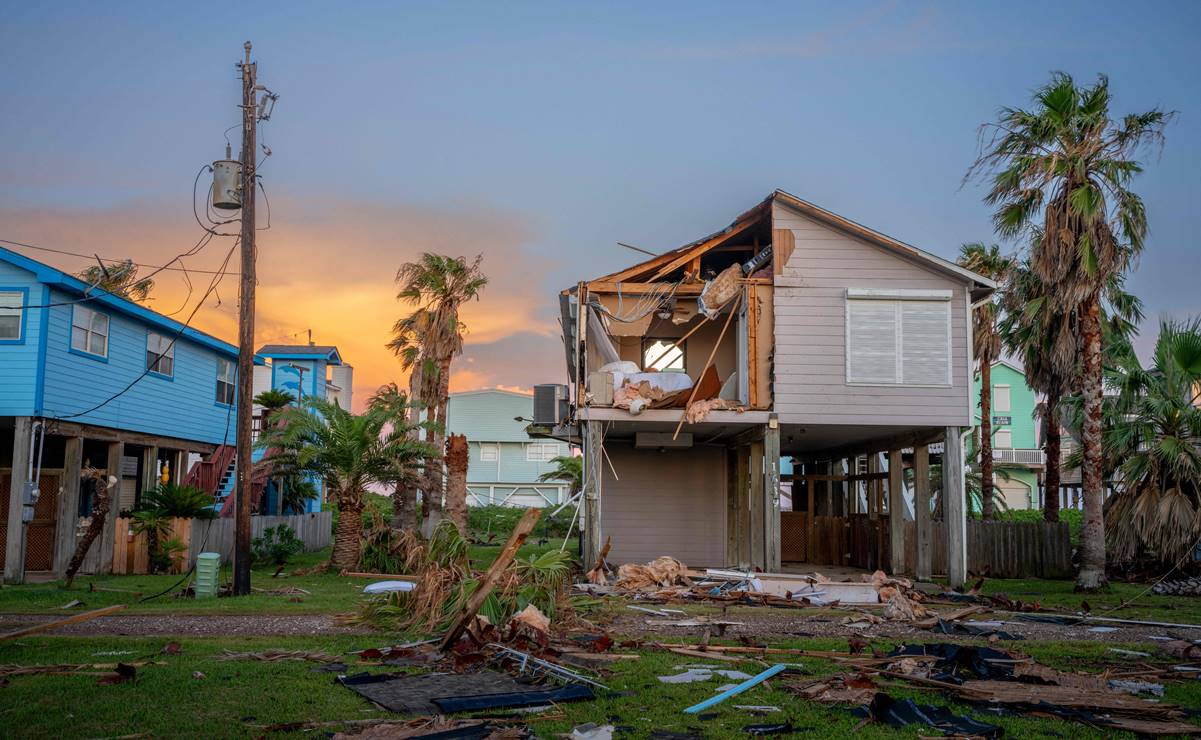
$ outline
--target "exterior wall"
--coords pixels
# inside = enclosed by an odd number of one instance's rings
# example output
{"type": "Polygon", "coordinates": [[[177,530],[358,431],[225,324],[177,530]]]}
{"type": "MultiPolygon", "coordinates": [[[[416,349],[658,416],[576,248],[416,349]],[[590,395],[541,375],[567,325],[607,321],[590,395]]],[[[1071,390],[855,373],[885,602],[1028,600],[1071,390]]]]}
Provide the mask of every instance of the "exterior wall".
{"type": "Polygon", "coordinates": [[[558,446],[560,455],[570,454],[567,444],[553,440],[529,440],[525,442],[499,442],[499,453],[497,461],[485,461],[481,459],[481,446],[487,442],[473,441],[469,438],[469,466],[467,479],[469,483],[532,483],[537,481],[540,475],[554,469],[554,464],[548,462],[527,460],[527,448],[530,443],[545,444],[554,444],[558,446]]]}
{"type": "MultiPolygon", "coordinates": [[[[1012,436],[1012,449],[1034,449],[1038,447],[1037,428],[1034,418],[1034,411],[1037,404],[1036,395],[1028,386],[1022,373],[1005,364],[995,362],[991,369],[991,382],[993,386],[994,420],[994,435],[997,430],[1008,429],[1012,436]],[[996,411],[995,406],[995,388],[999,385],[1008,385],[1010,389],[1010,411],[996,411]],[[994,418],[1000,416],[1010,417],[1010,424],[998,424],[994,418]]],[[[981,378],[977,372],[973,384],[973,423],[978,425],[981,421],[979,400],[980,396],[981,378]]]]}
{"type": "Polygon", "coordinates": [[[289,391],[294,395],[314,396],[324,398],[324,392],[325,362],[312,359],[293,359],[271,358],[271,388],[289,391]],[[291,364],[304,369],[302,373],[291,368],[291,364]],[[300,381],[303,374],[303,382],[300,381]]]}
{"type": "Polygon", "coordinates": [[[1036,474],[1028,469],[1006,468],[1005,473],[1009,476],[1009,480],[1004,480],[998,475],[994,481],[998,492],[1009,510],[1022,510],[1038,507],[1038,480],[1036,474]]]}
{"type": "MultiPolygon", "coordinates": [[[[232,421],[232,407],[216,404],[217,352],[181,337],[175,344],[174,374],[171,379],[149,373],[117,399],[94,412],[71,417],[71,421],[113,428],[218,444],[226,438],[227,421],[232,421]]],[[[65,417],[85,410],[120,392],[146,369],[147,331],[164,332],[143,322],[101,306],[95,306],[109,316],[110,323],[107,358],[99,358],[72,352],[70,347],[72,304],[50,308],[46,336],[43,415],[50,417],[65,417]]],[[[53,289],[50,293],[51,303],[69,303],[77,298],[53,289]]],[[[230,423],[228,443],[234,443],[234,426],[230,423]]]]}
{"type": "MultiPolygon", "coordinates": [[[[0,375],[4,379],[0,384],[0,416],[33,416],[38,405],[37,392],[42,341],[47,308],[28,309],[23,314],[22,339],[0,341],[0,375]]],[[[24,305],[44,305],[49,302],[49,293],[32,273],[4,262],[0,261],[0,291],[16,290],[25,293],[24,305]]]]}
{"type": "Polygon", "coordinates": [[[968,282],[943,274],[820,223],[778,203],[773,205],[773,229],[791,229],[796,247],[775,281],[774,311],[775,317],[774,409],[785,423],[932,426],[965,426],[970,423],[969,390],[971,386],[969,365],[968,282]],[[952,290],[951,313],[951,355],[952,387],[853,386],[846,383],[845,322],[847,288],[952,290]]]}
{"type": "Polygon", "coordinates": [[[615,480],[608,465],[602,465],[601,516],[600,542],[610,535],[613,543],[609,558],[613,563],[646,562],[662,555],[675,557],[691,567],[726,565],[726,448],[698,446],[692,448],[660,452],[652,450],[635,450],[630,442],[606,441],[605,448],[620,478],[615,480]]]}

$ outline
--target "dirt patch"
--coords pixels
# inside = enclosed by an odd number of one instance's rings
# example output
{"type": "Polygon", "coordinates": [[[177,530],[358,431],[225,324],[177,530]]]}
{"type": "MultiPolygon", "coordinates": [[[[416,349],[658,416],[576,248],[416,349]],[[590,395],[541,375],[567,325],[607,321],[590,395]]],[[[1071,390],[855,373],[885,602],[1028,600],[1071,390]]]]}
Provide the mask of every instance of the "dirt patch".
{"type": "MultiPolygon", "coordinates": [[[[150,615],[118,615],[102,617],[48,631],[45,635],[210,636],[255,636],[272,635],[305,636],[320,634],[361,634],[368,631],[337,624],[332,616],[324,615],[177,615],[166,613],[150,615]]],[[[62,618],[62,615],[21,615],[0,615],[0,631],[11,631],[62,618]]]]}

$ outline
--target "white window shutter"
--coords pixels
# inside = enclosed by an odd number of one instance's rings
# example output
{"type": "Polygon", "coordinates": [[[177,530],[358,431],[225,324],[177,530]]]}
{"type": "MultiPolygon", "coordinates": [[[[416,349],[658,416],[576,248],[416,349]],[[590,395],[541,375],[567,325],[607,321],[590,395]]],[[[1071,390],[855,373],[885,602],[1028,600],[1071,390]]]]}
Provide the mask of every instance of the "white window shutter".
{"type": "Polygon", "coordinates": [[[1010,385],[993,385],[992,408],[994,412],[1010,412],[1011,406],[1010,385]]]}
{"type": "Polygon", "coordinates": [[[897,303],[888,301],[862,300],[847,300],[847,381],[853,383],[897,383],[897,303]]]}
{"type": "Polygon", "coordinates": [[[944,385],[950,383],[950,350],[949,303],[942,301],[901,301],[900,306],[901,320],[902,376],[900,383],[916,385],[944,385]]]}

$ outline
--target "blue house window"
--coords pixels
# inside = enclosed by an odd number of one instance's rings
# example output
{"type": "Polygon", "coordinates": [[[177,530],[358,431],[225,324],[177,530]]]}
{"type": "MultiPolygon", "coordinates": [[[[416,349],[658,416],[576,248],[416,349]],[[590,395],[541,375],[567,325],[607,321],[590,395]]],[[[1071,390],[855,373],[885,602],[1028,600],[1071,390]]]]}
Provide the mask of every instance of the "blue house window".
{"type": "Polygon", "coordinates": [[[23,313],[22,306],[24,302],[25,291],[0,291],[0,341],[11,342],[19,342],[23,337],[23,313]]]}
{"type": "Polygon", "coordinates": [[[77,305],[73,307],[72,325],[71,348],[79,352],[106,357],[107,353],[109,330],[109,318],[106,314],[100,313],[84,306],[77,305]]]}
{"type": "Polygon", "coordinates": [[[147,344],[146,367],[150,372],[169,377],[173,376],[174,350],[174,339],[150,331],[147,336],[147,344]]]}
{"type": "Polygon", "coordinates": [[[216,402],[220,404],[232,406],[235,400],[235,366],[232,361],[222,358],[217,358],[216,402]]]}

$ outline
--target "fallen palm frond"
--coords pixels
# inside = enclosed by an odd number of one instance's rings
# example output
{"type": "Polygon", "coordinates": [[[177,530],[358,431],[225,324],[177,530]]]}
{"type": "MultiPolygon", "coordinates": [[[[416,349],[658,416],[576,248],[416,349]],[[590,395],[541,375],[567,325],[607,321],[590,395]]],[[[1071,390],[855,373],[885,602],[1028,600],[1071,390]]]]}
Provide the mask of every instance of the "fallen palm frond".
{"type": "MultiPolygon", "coordinates": [[[[429,542],[407,541],[405,551],[411,564],[415,564],[415,587],[409,592],[394,592],[367,598],[356,613],[342,618],[342,623],[358,625],[366,624],[382,630],[432,633],[444,631],[479,586],[479,579],[470,571],[467,541],[451,522],[444,520],[435,530],[429,542]]],[[[569,612],[571,603],[565,598],[565,588],[572,570],[572,558],[566,552],[553,551],[513,561],[477,612],[495,624],[505,624],[512,615],[532,605],[550,618],[569,612]]]]}
{"type": "Polygon", "coordinates": [[[138,667],[149,665],[165,665],[165,663],[150,661],[122,663],[70,664],[35,665],[20,665],[10,664],[0,665],[0,677],[10,677],[26,675],[65,674],[75,673],[108,672],[116,670],[119,665],[138,667]]]}
{"type": "Polygon", "coordinates": [[[217,659],[224,660],[251,660],[268,662],[287,661],[291,660],[327,663],[335,662],[339,660],[338,656],[330,655],[322,652],[269,650],[261,652],[236,652],[226,649],[217,659]]]}

